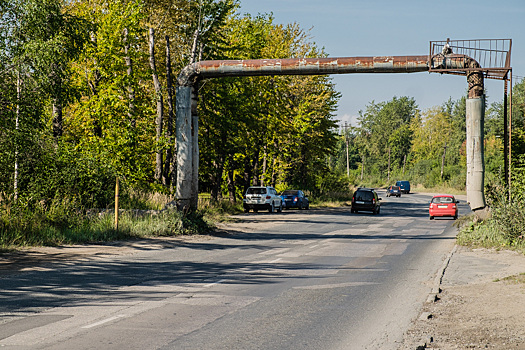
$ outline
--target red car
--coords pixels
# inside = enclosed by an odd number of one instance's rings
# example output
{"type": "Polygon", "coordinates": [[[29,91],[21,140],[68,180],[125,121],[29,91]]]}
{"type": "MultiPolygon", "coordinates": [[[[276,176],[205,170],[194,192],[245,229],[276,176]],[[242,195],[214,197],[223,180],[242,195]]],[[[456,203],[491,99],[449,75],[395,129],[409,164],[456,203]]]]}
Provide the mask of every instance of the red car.
{"type": "Polygon", "coordinates": [[[447,216],[456,219],[458,218],[458,205],[459,201],[455,199],[455,197],[451,195],[435,195],[432,199],[429,206],[429,217],[431,221],[435,217],[443,217],[447,216]]]}

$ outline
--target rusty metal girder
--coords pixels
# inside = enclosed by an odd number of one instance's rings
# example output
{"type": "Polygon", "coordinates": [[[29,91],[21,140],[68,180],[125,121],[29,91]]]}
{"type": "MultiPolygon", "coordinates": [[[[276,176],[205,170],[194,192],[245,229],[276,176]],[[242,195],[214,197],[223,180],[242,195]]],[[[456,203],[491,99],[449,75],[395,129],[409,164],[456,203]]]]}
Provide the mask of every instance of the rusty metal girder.
{"type": "Polygon", "coordinates": [[[480,98],[484,93],[484,79],[483,70],[478,62],[471,57],[461,54],[439,54],[432,57],[430,61],[431,72],[442,71],[451,74],[459,74],[467,76],[467,81],[469,86],[468,91],[468,98],[480,98]]]}
{"type": "Polygon", "coordinates": [[[429,70],[429,58],[426,54],[417,56],[392,56],[358,57],[320,58],[261,59],[253,60],[229,60],[203,61],[188,65],[181,72],[178,78],[178,86],[185,86],[191,85],[195,78],[209,78],[229,76],[253,76],[276,75],[311,75],[334,74],[367,73],[404,73],[423,72],[429,70]]]}

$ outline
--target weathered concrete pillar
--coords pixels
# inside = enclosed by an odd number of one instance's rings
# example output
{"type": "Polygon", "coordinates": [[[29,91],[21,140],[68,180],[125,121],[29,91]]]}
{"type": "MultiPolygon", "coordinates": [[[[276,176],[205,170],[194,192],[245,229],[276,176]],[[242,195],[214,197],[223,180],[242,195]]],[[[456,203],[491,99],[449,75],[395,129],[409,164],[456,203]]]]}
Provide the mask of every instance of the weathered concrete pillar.
{"type": "Polygon", "coordinates": [[[466,134],[467,176],[466,180],[467,196],[467,200],[472,210],[476,211],[485,208],[486,204],[484,194],[484,174],[485,170],[484,159],[484,124],[485,102],[485,96],[477,98],[468,98],[466,102],[466,134]]]}
{"type": "Polygon", "coordinates": [[[192,126],[191,130],[192,134],[192,180],[191,184],[190,205],[191,209],[196,209],[198,205],[198,195],[199,173],[199,144],[198,140],[199,126],[198,114],[197,110],[198,104],[198,82],[196,82],[192,85],[191,92],[191,114],[192,126]]]}
{"type": "Polygon", "coordinates": [[[176,90],[176,129],[177,151],[177,172],[176,195],[177,209],[183,211],[187,211],[191,209],[191,201],[193,174],[193,148],[192,125],[191,104],[192,86],[178,86],[176,90]]]}

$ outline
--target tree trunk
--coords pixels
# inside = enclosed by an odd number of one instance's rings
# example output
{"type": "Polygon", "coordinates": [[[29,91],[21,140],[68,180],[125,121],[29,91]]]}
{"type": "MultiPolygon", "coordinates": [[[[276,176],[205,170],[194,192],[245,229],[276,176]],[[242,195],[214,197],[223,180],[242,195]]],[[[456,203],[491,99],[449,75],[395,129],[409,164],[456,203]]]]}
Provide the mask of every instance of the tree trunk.
{"type": "Polygon", "coordinates": [[[263,159],[262,170],[260,186],[265,186],[265,179],[267,168],[267,146],[265,143],[264,150],[263,159]]]}
{"type": "Polygon", "coordinates": [[[257,147],[252,164],[252,168],[253,174],[252,184],[253,186],[257,186],[259,182],[258,180],[258,176],[259,158],[259,151],[258,147],[257,147]]]}
{"type": "Polygon", "coordinates": [[[52,111],[53,109],[53,136],[57,139],[61,137],[63,133],[63,122],[62,105],[59,98],[55,98],[53,102],[52,111]]]}
{"type": "Polygon", "coordinates": [[[243,196],[244,194],[249,186],[250,186],[250,179],[252,174],[251,171],[251,165],[250,167],[251,162],[248,156],[246,156],[244,160],[244,167],[243,186],[243,196]]]}
{"type": "Polygon", "coordinates": [[[199,35],[200,33],[198,28],[197,28],[194,33],[192,46],[190,58],[190,64],[196,63],[195,62],[197,55],[197,51],[199,35]]]}
{"type": "Polygon", "coordinates": [[[136,126],[135,109],[134,103],[135,97],[135,93],[133,88],[131,82],[133,75],[133,71],[132,60],[129,54],[129,49],[130,47],[128,37],[128,30],[126,27],[123,32],[124,36],[124,42],[125,62],[127,69],[127,74],[129,78],[130,76],[129,82],[130,80],[130,85],[128,85],[128,95],[129,105],[128,116],[130,123],[133,128],[136,126]]]}
{"type": "Polygon", "coordinates": [[[218,201],[221,196],[221,187],[222,177],[224,169],[224,156],[220,155],[217,160],[213,162],[214,168],[213,175],[212,173],[211,179],[212,181],[210,193],[211,199],[214,201],[218,201]]]}
{"type": "Polygon", "coordinates": [[[166,136],[167,137],[169,146],[166,152],[166,156],[164,168],[164,174],[163,181],[165,186],[169,189],[172,183],[173,164],[173,121],[174,117],[173,110],[173,94],[172,75],[171,64],[170,47],[169,36],[166,36],[166,69],[167,91],[168,114],[166,136]]]}
{"type": "Polygon", "coordinates": [[[233,155],[230,154],[229,158],[228,179],[228,185],[229,199],[230,203],[235,203],[236,201],[236,189],[234,175],[235,163],[234,165],[233,155]]]}
{"type": "MultiPolygon", "coordinates": [[[[14,184],[13,182],[14,190],[14,200],[17,201],[18,199],[18,181],[19,171],[18,166],[19,168],[18,157],[18,137],[15,140],[15,153],[14,176],[14,184]]],[[[21,88],[21,84],[20,73],[21,72],[17,71],[17,101],[16,105],[15,126],[15,131],[18,135],[19,125],[20,110],[21,88]]]]}
{"type": "Polygon", "coordinates": [[[154,29],[150,27],[149,32],[149,50],[150,58],[149,56],[150,65],[152,72],[153,81],[156,95],[157,107],[157,116],[155,121],[156,127],[156,159],[155,178],[158,182],[162,182],[162,170],[163,166],[162,159],[162,152],[160,148],[160,140],[162,136],[163,125],[163,100],[160,83],[158,77],[156,69],[155,55],[154,48],[154,29]]]}
{"type": "MultiPolygon", "coordinates": [[[[98,91],[99,83],[101,78],[100,71],[95,67],[93,80],[88,80],[88,84],[91,90],[92,96],[98,96],[98,91]]],[[[93,132],[96,137],[102,137],[102,129],[98,119],[98,117],[93,117],[93,132]]],[[[95,33],[92,32],[90,35],[92,43],[97,47],[97,39],[95,33]]],[[[98,65],[97,61],[98,60],[94,59],[94,66],[97,67],[98,65]]]]}

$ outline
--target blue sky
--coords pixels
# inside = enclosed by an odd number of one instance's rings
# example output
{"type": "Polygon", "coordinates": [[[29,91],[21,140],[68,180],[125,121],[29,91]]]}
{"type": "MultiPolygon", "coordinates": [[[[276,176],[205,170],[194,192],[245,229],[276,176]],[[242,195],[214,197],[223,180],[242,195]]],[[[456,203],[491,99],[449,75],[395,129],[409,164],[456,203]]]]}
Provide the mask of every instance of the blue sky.
{"type": "MultiPolygon", "coordinates": [[[[259,13],[273,13],[276,23],[297,23],[305,30],[310,30],[311,40],[319,47],[323,47],[330,57],[410,55],[425,55],[429,53],[429,42],[450,39],[512,39],[512,49],[511,64],[514,76],[521,79],[525,74],[525,0],[442,0],[436,1],[414,0],[360,0],[241,0],[240,12],[255,15],[259,13]]],[[[454,101],[467,92],[466,77],[432,73],[412,73],[408,74],[356,74],[332,75],[337,89],[342,94],[336,119],[354,124],[360,110],[364,110],[370,101],[379,102],[402,96],[414,97],[421,110],[440,105],[451,97],[454,101]]],[[[503,100],[503,81],[485,79],[489,103],[503,100]]]]}

